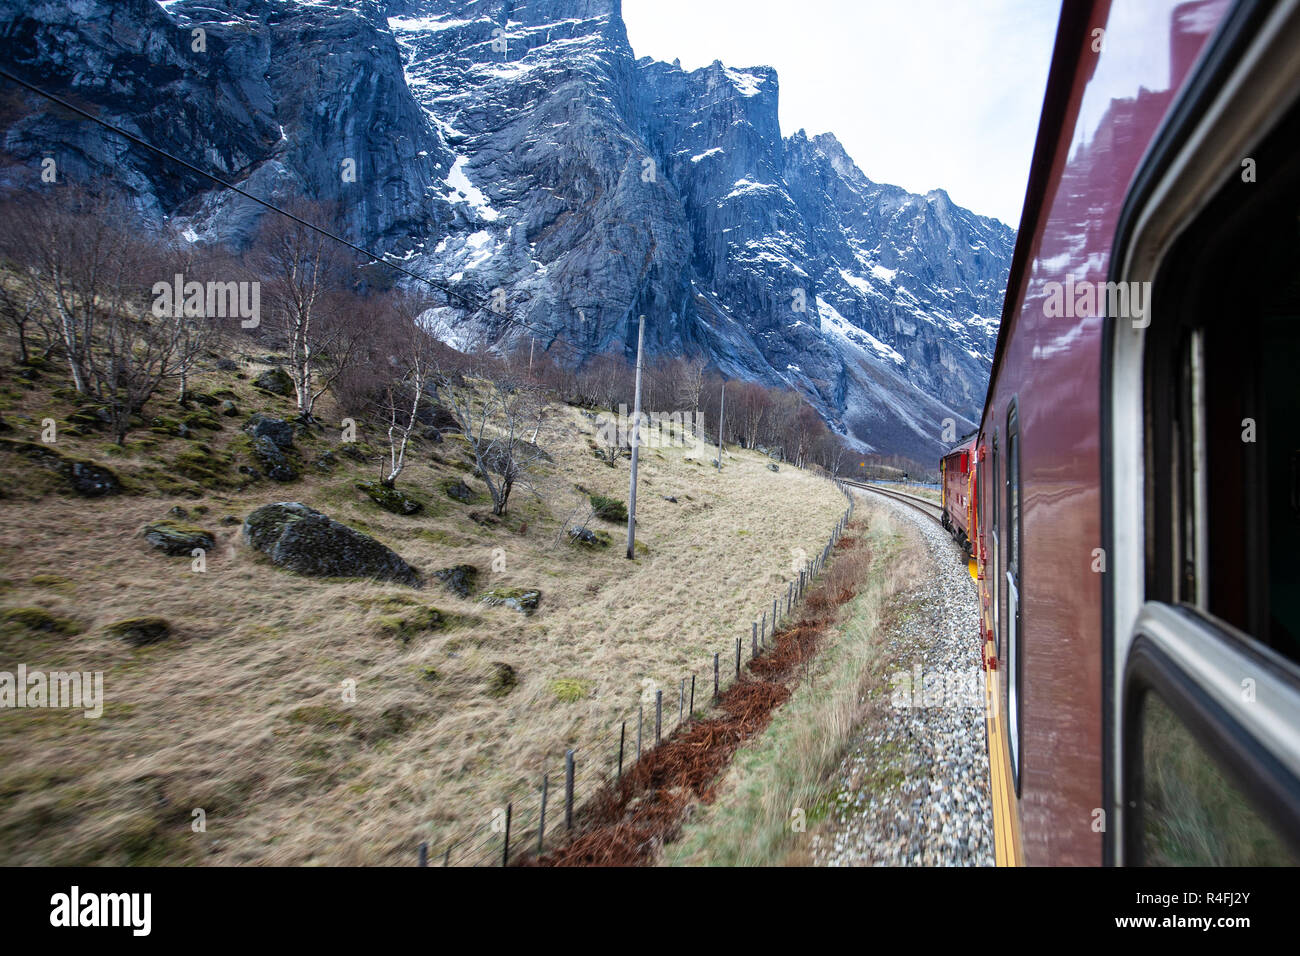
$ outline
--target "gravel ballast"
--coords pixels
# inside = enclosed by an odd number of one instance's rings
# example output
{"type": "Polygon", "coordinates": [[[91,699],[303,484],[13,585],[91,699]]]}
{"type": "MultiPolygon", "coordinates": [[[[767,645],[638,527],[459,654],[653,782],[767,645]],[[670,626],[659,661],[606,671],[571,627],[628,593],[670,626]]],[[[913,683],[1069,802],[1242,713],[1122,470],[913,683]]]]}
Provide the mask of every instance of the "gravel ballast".
{"type": "Polygon", "coordinates": [[[813,838],[813,861],[826,866],[890,865],[961,866],[994,864],[980,645],[978,641],[978,595],[959,547],[939,525],[906,505],[868,492],[861,495],[880,508],[892,510],[905,534],[917,536],[927,558],[923,578],[896,599],[883,636],[888,686],[839,767],[830,820],[813,838]]]}

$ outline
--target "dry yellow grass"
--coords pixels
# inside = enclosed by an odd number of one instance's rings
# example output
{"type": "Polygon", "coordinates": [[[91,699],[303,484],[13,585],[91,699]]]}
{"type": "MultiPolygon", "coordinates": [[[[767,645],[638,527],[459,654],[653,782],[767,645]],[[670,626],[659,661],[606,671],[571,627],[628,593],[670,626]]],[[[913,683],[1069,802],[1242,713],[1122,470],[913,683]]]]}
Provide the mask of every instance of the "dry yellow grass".
{"type": "MultiPolygon", "coordinates": [[[[9,497],[0,502],[0,557],[4,570],[3,607],[41,606],[79,620],[85,631],[69,638],[0,630],[0,668],[103,670],[106,704],[100,720],[58,710],[0,710],[0,862],[8,864],[142,863],[410,864],[417,843],[486,832],[494,808],[535,791],[545,769],[555,785],[567,747],[579,751],[579,779],[614,760],[619,718],[634,715],[646,679],[664,688],[666,712],[676,705],[677,681],[694,670],[703,678],[714,651],[726,652],[789,578],[800,551],[818,553],[845,503],[830,481],[784,466],[774,474],[758,454],[731,451],[721,474],[679,448],[642,450],[638,537],[649,549],[633,563],[622,557],[623,528],[595,521],[615,538],[609,549],[587,552],[556,541],[582,487],[625,500],[628,463],[611,469],[590,454],[591,422],[575,409],[558,407],[542,503],[517,490],[507,523],[485,528],[466,517],[471,509],[444,496],[436,484],[452,475],[448,445],[419,445],[398,487],[424,496],[429,513],[403,518],[382,511],[351,485],[373,471],[350,465],[334,476],[309,475],[287,486],[265,481],[239,492],[206,491],[199,500],[149,493],[89,501],[43,491],[40,468],[2,455],[9,497]],[[454,597],[431,579],[423,591],[370,582],[311,579],[275,569],[240,541],[240,527],[218,521],[281,499],[302,501],[385,542],[424,573],[465,562],[480,568],[480,587],[539,587],[543,602],[534,617],[454,597]],[[204,574],[147,547],[138,532],[174,504],[211,509],[192,520],[218,535],[204,574]],[[412,598],[463,618],[457,626],[399,643],[379,626],[390,597],[412,598]],[[178,634],[162,644],[135,650],[103,633],[109,622],[142,614],[167,617],[178,634]],[[503,698],[486,693],[497,662],[514,667],[519,684],[503,698]],[[555,683],[568,678],[591,682],[583,700],[555,683]],[[190,827],[196,808],[206,813],[206,833],[190,827]],[[355,704],[342,700],[345,681],[355,681],[355,704]]],[[[60,439],[64,454],[93,458],[128,474],[190,445],[177,439],[150,440],[110,459],[102,438],[60,439]]],[[[43,394],[6,389],[5,416],[20,427],[10,437],[32,440],[24,425],[44,415],[43,394]]],[[[198,388],[235,387],[243,412],[288,410],[239,384],[213,380],[198,388]]],[[[236,430],[230,426],[210,442],[219,451],[236,430]]]]}
{"type": "Polygon", "coordinates": [[[793,695],[776,713],[770,726],[760,737],[739,750],[720,784],[716,801],[698,812],[677,841],[666,847],[660,862],[667,865],[716,866],[810,865],[809,834],[830,809],[827,792],[846,748],[869,716],[874,695],[879,694],[888,657],[880,627],[892,599],[919,573],[924,556],[918,542],[907,540],[892,512],[867,493],[857,493],[857,507],[847,535],[857,539],[855,550],[837,556],[828,573],[852,581],[856,596],[837,610],[834,623],[825,630],[821,647],[793,695]],[[806,829],[794,827],[794,812],[801,811],[806,829]]]}

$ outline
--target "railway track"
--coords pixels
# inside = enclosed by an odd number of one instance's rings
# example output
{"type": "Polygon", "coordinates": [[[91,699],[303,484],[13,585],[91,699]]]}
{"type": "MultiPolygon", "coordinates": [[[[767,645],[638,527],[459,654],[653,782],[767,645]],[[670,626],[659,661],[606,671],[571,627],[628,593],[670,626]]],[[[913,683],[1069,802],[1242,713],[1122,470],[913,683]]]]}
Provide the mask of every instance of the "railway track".
{"type": "Polygon", "coordinates": [[[943,510],[941,505],[927,499],[890,489],[885,489],[878,485],[846,480],[846,484],[874,492],[901,502],[921,512],[934,521],[942,525],[943,510]]]}

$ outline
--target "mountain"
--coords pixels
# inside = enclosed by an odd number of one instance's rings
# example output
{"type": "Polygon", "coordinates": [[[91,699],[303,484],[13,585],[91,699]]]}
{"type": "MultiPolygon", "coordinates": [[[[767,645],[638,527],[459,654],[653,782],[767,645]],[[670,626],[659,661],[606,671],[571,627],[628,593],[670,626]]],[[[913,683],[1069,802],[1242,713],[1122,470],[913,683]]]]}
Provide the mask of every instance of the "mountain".
{"type": "MultiPolygon", "coordinates": [[[[39,0],[0,0],[0,60],[26,78],[264,198],[282,201],[304,196],[338,204],[348,237],[483,302],[502,289],[508,317],[443,305],[427,318],[451,342],[486,336],[503,344],[527,334],[571,364],[593,352],[634,350],[637,315],[647,315],[647,348],[655,354],[702,354],[729,376],[794,387],[861,450],[935,458],[947,418],[959,434],[974,425],[986,386],[1015,235],[1007,226],[956,206],[941,189],[921,196],[867,179],[831,134],[782,136],[778,121],[778,76],[768,67],[736,69],[717,62],[695,71],[635,56],[615,0],[39,0]]],[[[0,189],[21,189],[45,156],[54,156],[69,179],[108,174],[131,189],[152,216],[179,220],[192,238],[238,242],[249,237],[261,213],[257,206],[3,83],[0,189]]]]}

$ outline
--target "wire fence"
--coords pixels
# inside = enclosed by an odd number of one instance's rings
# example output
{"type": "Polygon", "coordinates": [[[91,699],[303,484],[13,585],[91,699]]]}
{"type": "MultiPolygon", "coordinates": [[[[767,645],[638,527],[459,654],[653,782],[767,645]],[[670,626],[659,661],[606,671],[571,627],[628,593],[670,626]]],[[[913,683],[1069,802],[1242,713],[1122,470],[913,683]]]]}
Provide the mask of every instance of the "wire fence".
{"type": "Polygon", "coordinates": [[[714,653],[703,668],[683,677],[669,695],[657,688],[652,701],[642,700],[637,712],[614,725],[607,743],[579,753],[576,748],[566,750],[563,769],[544,772],[535,789],[491,810],[486,822],[460,838],[435,844],[419,842],[416,852],[417,866],[504,866],[541,855],[562,845],[578,828],[582,808],[605,789],[631,771],[638,761],[698,714],[708,710],[716,700],[740,680],[746,662],[755,660],[771,645],[781,624],[787,623],[812,584],[819,578],[854,514],[855,501],[845,482],[831,479],[848,503],[821,552],[807,562],[761,610],[744,636],[737,636],[733,645],[714,653]]]}

